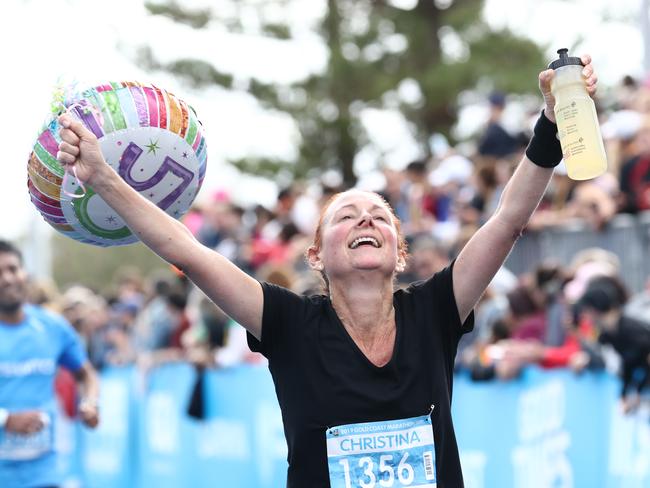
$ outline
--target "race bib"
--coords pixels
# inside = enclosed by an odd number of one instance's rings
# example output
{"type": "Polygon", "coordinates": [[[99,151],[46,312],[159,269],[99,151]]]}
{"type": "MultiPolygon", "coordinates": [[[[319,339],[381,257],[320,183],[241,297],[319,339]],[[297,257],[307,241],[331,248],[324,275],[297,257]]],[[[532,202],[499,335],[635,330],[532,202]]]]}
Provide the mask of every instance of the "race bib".
{"type": "Polygon", "coordinates": [[[49,414],[44,414],[44,427],[38,432],[31,434],[19,434],[0,429],[0,459],[16,461],[31,460],[39,457],[49,452],[53,449],[53,431],[54,427],[49,414]]]}
{"type": "Polygon", "coordinates": [[[434,441],[430,415],[405,419],[344,425],[331,428],[326,431],[327,453],[331,488],[372,488],[389,487],[436,488],[436,474],[434,441]]]}

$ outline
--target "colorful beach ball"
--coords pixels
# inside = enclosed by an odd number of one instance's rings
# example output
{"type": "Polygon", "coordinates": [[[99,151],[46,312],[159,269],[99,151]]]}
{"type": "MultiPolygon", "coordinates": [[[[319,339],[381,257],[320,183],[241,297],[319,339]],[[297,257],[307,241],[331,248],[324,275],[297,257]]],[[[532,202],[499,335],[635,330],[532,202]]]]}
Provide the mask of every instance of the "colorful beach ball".
{"type": "MultiPolygon", "coordinates": [[[[187,212],[201,187],[206,172],[207,150],[202,126],[192,108],[181,99],[159,87],[133,82],[119,82],[94,87],[64,102],[62,109],[79,119],[98,139],[105,159],[131,187],[175,218],[179,218],[187,212]]],[[[59,232],[78,241],[99,246],[111,246],[131,244],[137,241],[120,216],[89,187],[82,188],[79,181],[71,174],[66,175],[56,156],[60,139],[58,118],[54,116],[37,138],[28,162],[28,188],[31,200],[46,221],[59,232]]]]}

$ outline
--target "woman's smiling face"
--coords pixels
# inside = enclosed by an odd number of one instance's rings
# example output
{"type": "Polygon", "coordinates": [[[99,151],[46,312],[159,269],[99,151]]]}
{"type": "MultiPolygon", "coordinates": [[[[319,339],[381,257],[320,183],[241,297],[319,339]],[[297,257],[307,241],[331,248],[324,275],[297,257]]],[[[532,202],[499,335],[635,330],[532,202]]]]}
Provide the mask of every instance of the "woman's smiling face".
{"type": "Polygon", "coordinates": [[[338,195],[325,210],[319,230],[322,234],[319,239],[320,249],[314,249],[312,255],[317,255],[318,261],[316,269],[323,269],[330,278],[334,277],[351,270],[384,270],[388,276],[403,269],[404,253],[395,217],[385,202],[379,195],[369,192],[351,190],[338,195]]]}

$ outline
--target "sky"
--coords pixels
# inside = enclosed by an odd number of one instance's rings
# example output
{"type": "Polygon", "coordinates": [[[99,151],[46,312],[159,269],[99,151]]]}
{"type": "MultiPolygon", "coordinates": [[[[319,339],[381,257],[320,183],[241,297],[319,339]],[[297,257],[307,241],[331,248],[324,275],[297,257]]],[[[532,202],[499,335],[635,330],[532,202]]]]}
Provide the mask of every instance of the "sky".
{"type": "MultiPolygon", "coordinates": [[[[4,172],[0,185],[0,237],[15,239],[27,235],[43,235],[46,225],[28,199],[26,163],[39,129],[48,118],[51,96],[57,84],[74,82],[83,87],[116,80],[136,80],[157,84],[183,98],[195,108],[206,129],[208,144],[208,172],[199,199],[206,198],[219,189],[227,189],[243,204],[257,202],[271,206],[275,195],[275,183],[259,178],[246,178],[225,163],[226,159],[260,155],[291,159],[296,153],[297,130],[289,117],[264,112],[251,97],[215,88],[200,92],[194,91],[168,75],[143,72],[128,58],[134,47],[148,44],[163,61],[189,53],[213,62],[221,71],[237,73],[239,77],[253,76],[266,81],[292,82],[321,69],[326,61],[324,48],[310,29],[322,11],[324,0],[302,0],[290,15],[298,28],[299,42],[291,45],[231,34],[220,28],[210,30],[210,38],[202,31],[192,32],[164,18],[148,16],[141,0],[112,0],[109,4],[95,0],[4,0],[0,4],[0,62],[3,67],[0,85],[4,106],[0,129],[3,139],[4,172]]],[[[486,0],[485,18],[493,27],[505,26],[546,46],[550,61],[558,47],[575,47],[579,51],[593,54],[602,85],[614,85],[625,74],[642,76],[643,44],[638,21],[641,0],[555,0],[486,0]]],[[[418,151],[398,114],[371,110],[364,115],[364,124],[377,148],[387,153],[393,165],[406,164],[418,151]]],[[[358,168],[365,169],[372,164],[376,151],[368,150],[359,157],[358,168]]],[[[406,8],[413,0],[392,0],[406,8]]],[[[212,1],[211,6],[227,5],[221,1],[212,1]]],[[[244,22],[255,22],[244,13],[244,22]]],[[[200,0],[182,2],[200,5],[200,0]]]]}

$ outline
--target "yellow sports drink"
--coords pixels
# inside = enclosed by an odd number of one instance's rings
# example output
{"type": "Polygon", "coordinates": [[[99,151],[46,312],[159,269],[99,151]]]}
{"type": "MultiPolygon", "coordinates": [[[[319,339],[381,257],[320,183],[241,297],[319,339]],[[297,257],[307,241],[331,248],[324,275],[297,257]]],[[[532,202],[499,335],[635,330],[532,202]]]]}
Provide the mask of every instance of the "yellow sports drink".
{"type": "Polygon", "coordinates": [[[554,111],[558,128],[558,132],[568,176],[575,180],[584,180],[596,177],[604,173],[608,167],[602,138],[594,103],[587,92],[585,81],[582,75],[583,66],[579,57],[568,57],[568,49],[558,49],[559,58],[549,64],[549,68],[554,69],[555,75],[551,84],[551,89],[555,99],[555,106],[554,111]]]}

